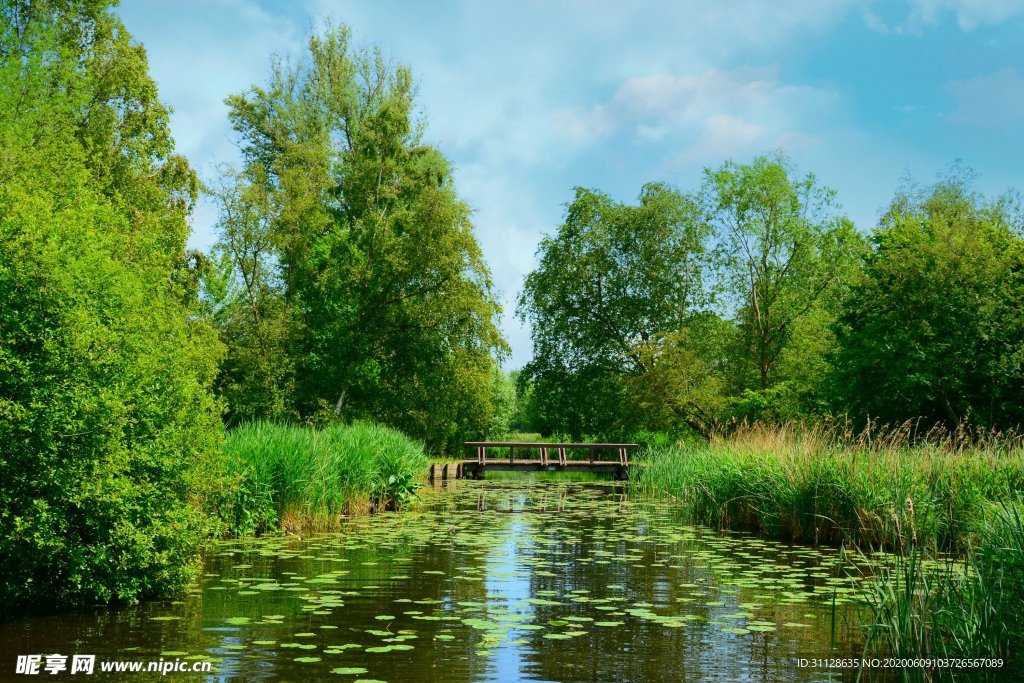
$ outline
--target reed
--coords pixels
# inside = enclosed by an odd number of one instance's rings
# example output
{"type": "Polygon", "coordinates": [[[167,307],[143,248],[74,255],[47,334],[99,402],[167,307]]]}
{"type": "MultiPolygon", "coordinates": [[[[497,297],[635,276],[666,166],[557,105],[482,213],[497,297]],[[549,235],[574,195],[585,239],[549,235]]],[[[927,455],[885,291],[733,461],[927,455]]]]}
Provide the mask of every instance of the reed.
{"type": "Polygon", "coordinates": [[[371,423],[335,424],[322,429],[269,422],[251,422],[228,432],[222,451],[226,464],[235,479],[226,522],[232,532],[239,535],[281,528],[291,531],[333,529],[343,515],[404,506],[414,495],[428,463],[423,445],[392,429],[371,423]]]}
{"type": "MultiPolygon", "coordinates": [[[[895,528],[897,552],[887,555],[867,596],[873,617],[865,647],[865,657],[893,656],[923,663],[899,670],[902,681],[966,680],[999,681],[1011,679],[1024,667],[1024,628],[1021,617],[1024,609],[1024,525],[1021,512],[1024,501],[1017,499],[1000,505],[992,511],[985,530],[963,556],[942,555],[926,545],[916,544],[905,529],[895,528]],[[1002,661],[1002,665],[976,668],[938,667],[935,662],[942,659],[955,660],[993,659],[1002,661]]],[[[864,670],[861,677],[868,680],[880,672],[864,670]]]]}
{"type": "Polygon", "coordinates": [[[993,506],[1024,493],[1024,449],[1018,436],[986,437],[972,442],[959,432],[915,434],[911,427],[852,435],[834,427],[790,425],[770,426],[755,424],[700,444],[681,444],[643,449],[636,459],[634,486],[638,490],[673,495],[696,521],[722,528],[744,529],[799,542],[838,544],[844,540],[865,547],[890,546],[892,520],[906,524],[905,500],[911,500],[916,512],[915,526],[923,541],[944,550],[962,550],[984,530],[984,522],[993,506]]]}

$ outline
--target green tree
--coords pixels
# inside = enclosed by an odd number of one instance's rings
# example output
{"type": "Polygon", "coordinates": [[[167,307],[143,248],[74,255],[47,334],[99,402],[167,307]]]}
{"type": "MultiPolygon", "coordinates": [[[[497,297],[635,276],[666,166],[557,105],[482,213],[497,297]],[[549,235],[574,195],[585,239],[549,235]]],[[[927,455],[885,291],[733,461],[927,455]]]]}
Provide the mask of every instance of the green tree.
{"type": "Polygon", "coordinates": [[[923,417],[927,425],[941,422],[953,427],[964,421],[983,427],[1002,428],[1024,425],[1024,269],[1024,220],[1017,201],[1011,196],[988,202],[972,190],[970,173],[958,170],[929,189],[910,188],[897,194],[873,236],[873,247],[840,321],[835,387],[844,407],[862,420],[868,417],[888,423],[923,417]]]}
{"type": "Polygon", "coordinates": [[[788,394],[790,400],[813,391],[825,373],[824,357],[833,344],[830,325],[838,311],[838,304],[858,264],[864,243],[849,220],[840,214],[833,191],[819,185],[813,175],[796,177],[794,168],[783,156],[760,156],[747,166],[729,162],[707,172],[701,196],[708,228],[717,238],[716,260],[720,270],[720,285],[727,313],[736,320],[736,333],[731,342],[731,393],[740,394],[742,403],[759,403],[758,393],[788,394]]]}
{"type": "Polygon", "coordinates": [[[227,348],[225,359],[220,368],[218,389],[230,408],[230,421],[236,423],[256,419],[281,419],[295,416],[295,361],[293,345],[296,325],[295,306],[290,306],[283,292],[274,240],[274,208],[265,187],[228,171],[220,186],[211,192],[219,205],[220,217],[217,227],[221,238],[211,251],[212,267],[207,271],[204,284],[205,302],[227,348]]]}
{"type": "Polygon", "coordinates": [[[693,315],[681,330],[658,334],[653,339],[639,344],[637,350],[648,369],[645,373],[626,375],[621,424],[627,434],[641,430],[674,433],[689,431],[706,437],[717,429],[726,404],[723,369],[727,360],[720,342],[733,334],[733,325],[712,313],[693,315]]]}
{"type": "Polygon", "coordinates": [[[516,396],[516,412],[513,418],[513,431],[524,433],[536,433],[540,432],[539,419],[536,413],[537,409],[536,401],[534,399],[533,384],[520,368],[509,372],[509,378],[515,388],[516,396]]]}
{"type": "Polygon", "coordinates": [[[568,433],[576,436],[606,434],[621,423],[626,377],[648,376],[662,355],[652,350],[664,336],[679,332],[706,301],[703,285],[706,233],[692,200],[666,185],[650,184],[643,187],[637,207],[621,204],[598,192],[579,188],[556,235],[543,239],[538,250],[539,264],[527,277],[519,300],[518,315],[531,324],[535,356],[523,371],[532,384],[536,413],[542,431],[568,433]]]}
{"type": "Polygon", "coordinates": [[[159,103],[142,47],[134,43],[105,1],[36,0],[0,3],[0,483],[0,600],[4,603],[90,604],[164,594],[183,587],[193,574],[198,542],[207,529],[203,508],[217,474],[214,460],[221,432],[219,408],[209,391],[219,353],[216,337],[200,317],[195,297],[199,259],[186,254],[187,217],[196,196],[197,180],[186,162],[174,154],[166,108],[159,103]]]}
{"type": "MultiPolygon", "coordinates": [[[[241,172],[239,196],[252,198],[264,225],[254,226],[270,249],[267,297],[284,310],[279,319],[287,329],[274,325],[275,336],[294,365],[295,409],[305,416],[332,412],[346,418],[374,418],[422,438],[435,448],[446,449],[468,436],[483,434],[492,419],[491,372],[494,357],[507,351],[495,322],[500,310],[492,293],[490,275],[473,233],[469,207],[457,197],[449,164],[439,150],[423,142],[422,126],[416,123],[413,82],[408,68],[388,64],[377,50],[352,50],[347,28],[331,29],[309,40],[310,58],[297,65],[276,61],[268,84],[228,98],[233,125],[240,135],[246,164],[241,172]]],[[[267,374],[249,369],[238,372],[239,386],[265,386],[267,374]]],[[[224,217],[220,247],[237,255],[224,217]]],[[[260,325],[251,311],[241,316],[255,341],[260,325]]]]}
{"type": "Polygon", "coordinates": [[[490,425],[487,430],[486,437],[490,439],[501,439],[509,437],[516,427],[516,420],[519,412],[517,401],[517,388],[516,383],[511,374],[503,371],[496,363],[492,370],[491,399],[494,410],[490,425]]]}

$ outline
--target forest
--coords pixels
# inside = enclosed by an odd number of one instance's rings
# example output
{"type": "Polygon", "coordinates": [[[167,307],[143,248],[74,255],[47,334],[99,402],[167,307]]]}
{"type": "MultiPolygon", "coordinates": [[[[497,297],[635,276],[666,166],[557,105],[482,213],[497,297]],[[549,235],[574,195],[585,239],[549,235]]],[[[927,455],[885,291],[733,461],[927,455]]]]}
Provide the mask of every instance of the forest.
{"type": "Polygon", "coordinates": [[[1024,482],[1020,433],[1024,419],[1024,212],[1017,194],[983,197],[968,166],[955,162],[932,183],[898,187],[875,225],[853,225],[834,190],[778,151],[705,169],[700,185],[684,189],[653,179],[625,202],[594,188],[567,188],[563,223],[547,227],[513,311],[503,311],[449,159],[428,138],[411,70],[356,42],[343,24],[314,33],[301,60],[270,59],[267,80],[225,97],[243,161],[203,181],[176,148],[143,46],[132,39],[107,0],[4,0],[0,18],[0,601],[9,606],[60,607],[129,602],[173,594],[196,578],[199,554],[211,538],[331,524],[340,511],[398,509],[413,499],[428,458],[461,458],[465,440],[527,434],[542,438],[630,440],[648,448],[638,487],[678,495],[704,523],[812,543],[840,543],[851,528],[857,542],[891,546],[890,520],[906,523],[903,501],[917,500],[917,527],[936,549],[965,551],[994,526],[1017,537],[973,554],[983,578],[1008,567],[998,629],[985,631],[1000,652],[1022,631],[1006,617],[1023,597],[1019,509],[1024,482]],[[203,252],[187,248],[192,210],[203,192],[219,206],[215,246],[203,252]],[[533,357],[524,367],[509,371],[501,315],[515,315],[532,329],[533,357]],[[811,450],[829,456],[797,467],[811,450]],[[890,493],[893,470],[906,474],[890,493]]]}

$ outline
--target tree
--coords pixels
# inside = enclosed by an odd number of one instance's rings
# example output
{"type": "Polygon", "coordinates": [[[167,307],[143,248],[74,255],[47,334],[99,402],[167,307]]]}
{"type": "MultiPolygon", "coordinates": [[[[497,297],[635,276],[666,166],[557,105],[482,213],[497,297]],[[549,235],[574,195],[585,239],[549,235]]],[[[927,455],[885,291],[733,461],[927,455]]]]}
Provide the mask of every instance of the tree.
{"type": "MultiPolygon", "coordinates": [[[[422,126],[415,124],[414,89],[409,69],[387,63],[378,50],[352,50],[348,30],[340,27],[311,38],[309,59],[297,65],[276,61],[268,85],[228,98],[233,125],[240,135],[246,163],[239,176],[237,196],[251,199],[264,225],[254,226],[269,250],[263,281],[271,288],[260,299],[287,310],[280,318],[288,328],[276,336],[293,364],[294,410],[304,416],[332,413],[348,418],[373,418],[418,436],[437,449],[451,448],[466,436],[482,434],[491,420],[491,366],[507,349],[494,321],[501,311],[491,290],[491,278],[473,233],[469,207],[457,197],[449,164],[439,150],[423,142],[422,126]]],[[[229,217],[223,212],[221,245],[236,263],[247,262],[242,245],[232,244],[229,217]]],[[[240,367],[239,385],[260,386],[266,373],[240,367]]],[[[251,311],[240,318],[257,340],[260,323],[251,311]]]]}
{"type": "Polygon", "coordinates": [[[504,439],[509,437],[515,429],[517,416],[519,412],[517,401],[517,389],[515,379],[496,364],[492,369],[491,400],[494,410],[490,425],[485,436],[489,439],[504,439]]]}
{"type": "Polygon", "coordinates": [[[808,392],[823,374],[822,360],[831,345],[831,323],[847,283],[856,269],[863,242],[850,221],[839,213],[834,192],[819,185],[812,174],[798,179],[793,168],[783,156],[761,156],[748,165],[727,162],[715,170],[707,170],[702,196],[708,231],[716,235],[723,301],[738,326],[732,345],[732,393],[765,391],[784,381],[797,391],[808,392]]]}
{"type": "Polygon", "coordinates": [[[1017,201],[1011,196],[988,202],[972,190],[970,173],[957,169],[931,188],[911,188],[898,192],[872,238],[873,249],[847,303],[838,330],[840,344],[836,362],[835,384],[841,405],[862,420],[868,417],[888,423],[923,417],[926,426],[940,422],[954,428],[964,421],[983,427],[1004,428],[1024,425],[1024,252],[1023,220],[1017,201]]]}
{"type": "Polygon", "coordinates": [[[197,546],[207,527],[203,501],[216,477],[215,457],[221,432],[219,409],[209,390],[219,353],[216,337],[200,318],[195,297],[198,259],[186,252],[187,216],[196,197],[197,180],[186,162],[174,154],[166,108],[159,103],[142,48],[133,42],[105,1],[43,0],[0,4],[0,275],[0,561],[0,600],[6,605],[25,603],[79,605],[167,594],[183,587],[194,575],[197,546]]]}
{"type": "Polygon", "coordinates": [[[212,263],[205,280],[205,297],[211,318],[216,324],[227,348],[225,360],[221,365],[218,389],[230,408],[230,421],[236,423],[259,418],[282,419],[295,416],[295,359],[293,346],[296,323],[295,307],[290,306],[282,290],[274,241],[274,210],[268,193],[262,184],[247,182],[246,178],[227,172],[227,178],[212,193],[220,207],[218,227],[220,239],[211,251],[212,263]]]}
{"type": "Polygon", "coordinates": [[[729,337],[733,331],[732,325],[712,312],[693,315],[680,330],[658,334],[651,340],[638,345],[637,349],[649,370],[645,373],[628,375],[625,380],[622,415],[619,421],[626,433],[633,433],[642,430],[675,433],[688,431],[706,437],[718,429],[726,402],[724,382],[726,358],[720,341],[729,337]]]}
{"type": "Polygon", "coordinates": [[[519,300],[518,315],[531,323],[535,357],[523,371],[531,383],[541,429],[575,435],[608,433],[620,419],[626,377],[644,376],[653,371],[661,356],[651,350],[663,335],[679,332],[706,301],[702,284],[707,230],[699,221],[693,201],[672,188],[657,183],[644,186],[638,207],[619,204],[599,192],[578,188],[558,234],[541,240],[538,267],[528,275],[519,300]]]}

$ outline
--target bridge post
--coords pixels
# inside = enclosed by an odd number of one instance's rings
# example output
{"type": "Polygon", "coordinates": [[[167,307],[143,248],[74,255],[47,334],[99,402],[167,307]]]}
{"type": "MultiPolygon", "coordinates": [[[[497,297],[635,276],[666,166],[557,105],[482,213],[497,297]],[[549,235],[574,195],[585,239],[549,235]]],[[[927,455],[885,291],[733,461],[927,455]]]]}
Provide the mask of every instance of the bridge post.
{"type": "Polygon", "coordinates": [[[589,450],[589,461],[591,465],[593,465],[595,458],[595,451],[596,451],[595,447],[591,446],[589,450]]]}
{"type": "Polygon", "coordinates": [[[540,449],[540,454],[541,462],[542,466],[546,466],[548,463],[548,448],[542,445],[540,449]]]}
{"type": "Polygon", "coordinates": [[[482,465],[485,460],[485,447],[481,446],[477,446],[477,459],[478,463],[482,465]]]}

